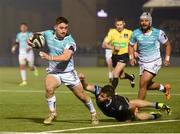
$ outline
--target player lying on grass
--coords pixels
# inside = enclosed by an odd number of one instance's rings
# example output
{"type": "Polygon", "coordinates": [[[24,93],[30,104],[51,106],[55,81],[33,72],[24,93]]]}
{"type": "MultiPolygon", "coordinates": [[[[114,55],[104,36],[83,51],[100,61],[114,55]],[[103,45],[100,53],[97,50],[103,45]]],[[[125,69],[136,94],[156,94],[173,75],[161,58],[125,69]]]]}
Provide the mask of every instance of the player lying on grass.
{"type": "Polygon", "coordinates": [[[163,103],[155,102],[151,102],[143,100],[138,99],[134,100],[129,100],[128,98],[114,94],[113,87],[110,85],[106,85],[103,87],[101,87],[97,85],[88,84],[85,78],[84,74],[80,73],[82,74],[79,74],[79,77],[84,88],[86,90],[94,94],[95,94],[96,100],[96,102],[101,111],[107,116],[112,117],[118,120],[119,121],[125,121],[140,120],[142,121],[147,120],[152,120],[157,119],[161,117],[161,113],[159,111],[148,113],[144,113],[137,110],[135,109],[140,108],[144,108],[149,107],[157,109],[166,111],[169,115],[171,112],[171,111],[170,107],[163,103]]]}

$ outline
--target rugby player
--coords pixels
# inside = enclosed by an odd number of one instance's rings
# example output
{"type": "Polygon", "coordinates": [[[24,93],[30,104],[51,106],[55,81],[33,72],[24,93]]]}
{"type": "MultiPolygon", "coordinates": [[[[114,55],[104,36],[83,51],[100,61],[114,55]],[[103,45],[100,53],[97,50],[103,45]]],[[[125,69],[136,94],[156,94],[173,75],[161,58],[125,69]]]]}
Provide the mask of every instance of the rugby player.
{"type": "Polygon", "coordinates": [[[165,66],[169,66],[170,62],[171,49],[171,45],[166,34],[162,30],[152,27],[152,18],[150,13],[148,12],[144,12],[140,17],[140,28],[134,30],[129,44],[129,53],[130,63],[133,67],[136,63],[136,59],[134,55],[134,47],[133,49],[134,44],[137,44],[137,48],[139,61],[140,75],[140,79],[139,83],[140,87],[139,88],[138,99],[145,99],[146,94],[147,90],[159,90],[164,93],[167,100],[169,100],[171,96],[170,93],[171,88],[170,84],[166,83],[165,85],[153,81],[153,79],[157,74],[162,65],[162,60],[160,52],[160,44],[162,44],[165,48],[165,53],[164,64],[165,66]]]}
{"type": "Polygon", "coordinates": [[[26,63],[27,61],[31,71],[33,71],[35,76],[38,76],[38,71],[34,64],[34,53],[31,47],[29,46],[28,46],[27,42],[28,38],[32,35],[32,33],[28,31],[28,27],[27,23],[21,23],[20,26],[20,32],[16,35],[16,39],[15,43],[13,43],[11,50],[12,53],[15,53],[16,50],[19,46],[19,53],[18,57],[19,61],[20,71],[22,82],[21,81],[20,86],[23,86],[27,85],[26,70],[26,63]]]}
{"type": "MultiPolygon", "coordinates": [[[[41,32],[43,35],[46,41],[49,51],[48,53],[44,52],[41,51],[40,54],[41,58],[48,61],[49,62],[49,66],[47,70],[47,75],[45,79],[45,86],[46,96],[50,113],[49,113],[48,117],[44,119],[44,124],[52,124],[53,120],[55,120],[57,116],[56,101],[55,90],[63,83],[73,92],[75,96],[83,102],[88,109],[91,115],[91,123],[95,125],[98,124],[98,121],[95,108],[94,107],[91,98],[84,92],[83,87],[74,68],[73,54],[75,53],[76,49],[76,44],[73,38],[68,32],[68,20],[64,17],[58,17],[55,23],[54,30],[47,30],[43,32],[41,32]]],[[[31,41],[29,39],[29,44],[32,45],[31,41]]]]}
{"type": "Polygon", "coordinates": [[[163,103],[155,102],[151,102],[143,100],[138,99],[134,100],[130,100],[126,97],[121,96],[117,95],[114,94],[114,90],[112,86],[110,85],[106,85],[102,87],[101,87],[97,85],[88,84],[84,75],[83,73],[79,74],[79,77],[84,88],[86,90],[94,94],[96,98],[96,102],[100,110],[107,116],[112,117],[118,120],[119,121],[125,121],[142,120],[140,121],[149,120],[153,120],[157,119],[161,117],[161,113],[159,112],[153,112],[149,113],[145,112],[141,112],[138,110],[136,110],[140,108],[144,108],[148,107],[163,110],[167,112],[169,114],[171,114],[171,110],[170,107],[163,103]]]}
{"type": "Polygon", "coordinates": [[[115,21],[115,28],[109,30],[109,31],[107,35],[104,40],[103,45],[104,48],[108,49],[112,49],[113,53],[112,56],[112,64],[114,68],[113,71],[113,76],[112,85],[114,88],[114,89],[116,88],[118,84],[119,78],[122,79],[127,79],[129,80],[132,87],[136,86],[134,81],[135,77],[134,74],[129,75],[129,74],[124,72],[124,69],[126,65],[129,60],[128,51],[128,45],[132,32],[132,31],[125,28],[125,22],[123,18],[117,18],[115,21]]]}

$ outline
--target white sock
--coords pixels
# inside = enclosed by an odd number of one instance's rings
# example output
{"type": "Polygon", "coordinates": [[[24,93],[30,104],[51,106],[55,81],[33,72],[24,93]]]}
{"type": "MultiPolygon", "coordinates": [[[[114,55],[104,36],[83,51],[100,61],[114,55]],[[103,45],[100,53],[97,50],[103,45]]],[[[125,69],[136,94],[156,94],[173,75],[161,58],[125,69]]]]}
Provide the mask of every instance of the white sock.
{"type": "Polygon", "coordinates": [[[86,102],[86,105],[88,108],[91,114],[92,113],[96,113],[96,111],[93,104],[91,98],[90,100],[87,104],[86,102]]]}
{"type": "Polygon", "coordinates": [[[26,81],[26,70],[20,70],[20,74],[21,74],[22,81],[26,81]]]}
{"type": "Polygon", "coordinates": [[[159,91],[164,92],[165,92],[165,89],[163,85],[161,84],[160,83],[160,87],[159,91]]]}
{"type": "Polygon", "coordinates": [[[47,99],[49,110],[52,112],[56,112],[56,97],[54,96],[52,97],[48,99],[47,99]]]}
{"type": "Polygon", "coordinates": [[[111,72],[109,72],[109,79],[113,79],[113,73],[111,72]]]}

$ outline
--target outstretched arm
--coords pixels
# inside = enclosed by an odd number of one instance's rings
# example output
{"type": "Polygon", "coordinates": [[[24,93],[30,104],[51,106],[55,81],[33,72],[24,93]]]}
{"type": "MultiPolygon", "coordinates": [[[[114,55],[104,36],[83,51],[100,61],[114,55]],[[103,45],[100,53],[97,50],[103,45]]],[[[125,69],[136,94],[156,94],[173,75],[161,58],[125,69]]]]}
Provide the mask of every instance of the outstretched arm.
{"type": "Polygon", "coordinates": [[[83,88],[87,91],[92,92],[90,93],[95,93],[94,89],[94,85],[90,84],[89,85],[86,79],[84,74],[82,73],[80,73],[79,76],[79,78],[83,86],[83,88]]]}

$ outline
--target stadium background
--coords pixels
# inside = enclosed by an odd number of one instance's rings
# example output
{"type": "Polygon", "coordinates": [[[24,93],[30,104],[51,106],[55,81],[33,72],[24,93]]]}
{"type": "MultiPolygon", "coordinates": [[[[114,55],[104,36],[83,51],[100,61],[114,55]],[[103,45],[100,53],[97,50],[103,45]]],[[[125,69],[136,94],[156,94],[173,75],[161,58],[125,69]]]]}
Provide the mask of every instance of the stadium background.
{"type": "MultiPolygon", "coordinates": [[[[0,19],[1,17],[0,26],[0,66],[18,66],[17,57],[17,52],[15,56],[10,53],[11,45],[19,28],[19,24],[22,22],[27,22],[29,25],[29,30],[34,32],[36,31],[40,31],[52,28],[54,21],[57,16],[63,16],[67,17],[70,21],[70,31],[75,38],[78,46],[78,50],[75,56],[75,61],[76,65],[81,66],[99,66],[104,65],[104,51],[101,47],[102,41],[109,28],[113,26],[113,22],[115,17],[124,17],[128,28],[133,29],[137,28],[138,26],[139,17],[143,10],[143,4],[148,1],[144,0],[80,0],[16,0],[0,0],[0,19]],[[100,9],[104,9],[108,14],[108,18],[100,18],[95,15],[100,9]]],[[[179,14],[180,12],[180,7],[173,7],[169,8],[165,8],[155,8],[152,15],[153,17],[153,26],[162,28],[168,34],[169,38],[173,45],[172,62],[171,60],[172,65],[176,66],[180,65],[180,23],[179,24],[180,18],[179,14]]],[[[42,61],[37,55],[36,60],[36,64],[40,66],[46,64],[46,62],[42,61]]],[[[38,53],[36,50],[36,54],[38,53]]]]}

